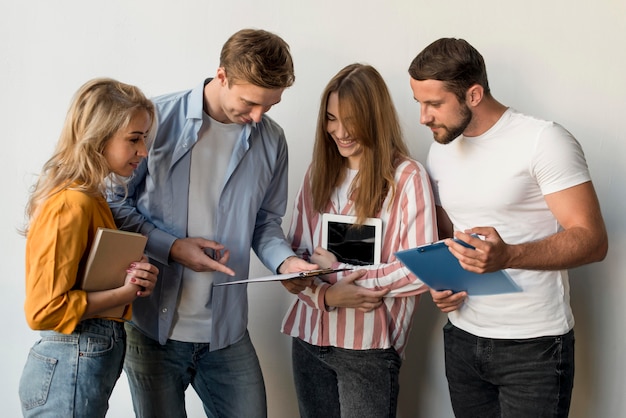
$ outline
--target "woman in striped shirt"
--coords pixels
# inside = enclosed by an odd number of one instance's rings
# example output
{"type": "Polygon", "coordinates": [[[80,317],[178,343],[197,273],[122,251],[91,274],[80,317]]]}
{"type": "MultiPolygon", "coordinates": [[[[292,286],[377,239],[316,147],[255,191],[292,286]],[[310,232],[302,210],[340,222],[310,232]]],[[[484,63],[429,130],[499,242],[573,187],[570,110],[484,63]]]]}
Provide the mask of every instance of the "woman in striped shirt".
{"type": "Polygon", "coordinates": [[[394,417],[396,412],[399,368],[419,294],[429,290],[394,257],[395,252],[437,240],[435,210],[428,176],[423,166],[409,157],[392,100],[383,78],[372,66],[353,63],[341,70],[329,83],[322,96],[312,163],[307,172],[296,200],[289,234],[294,252],[322,268],[357,268],[337,261],[332,253],[321,248],[321,213],[353,215],[359,224],[369,217],[381,217],[383,225],[381,264],[358,267],[359,272],[329,275],[316,280],[297,296],[283,321],[282,332],[293,337],[292,356],[294,377],[301,417],[394,417]]]}

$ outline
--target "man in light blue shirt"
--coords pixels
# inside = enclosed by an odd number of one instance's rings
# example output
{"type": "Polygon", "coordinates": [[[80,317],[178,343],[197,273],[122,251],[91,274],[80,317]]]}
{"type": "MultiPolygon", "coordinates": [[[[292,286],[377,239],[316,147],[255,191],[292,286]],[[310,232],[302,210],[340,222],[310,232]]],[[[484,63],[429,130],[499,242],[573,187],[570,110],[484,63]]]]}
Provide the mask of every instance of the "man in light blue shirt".
{"type": "MultiPolygon", "coordinates": [[[[133,304],[133,322],[125,327],[128,334],[125,371],[128,375],[136,416],[169,417],[186,417],[184,393],[190,383],[203,402],[207,417],[266,417],[265,389],[258,359],[247,332],[248,303],[246,285],[217,286],[212,284],[248,277],[251,247],[271,272],[287,273],[318,268],[296,257],[283,235],[281,219],[285,212],[287,193],[287,146],[282,127],[264,114],[280,100],[284,90],[294,82],[293,64],[288,45],[277,35],[261,30],[243,30],[234,34],[223,46],[216,75],[190,90],[155,98],[159,126],[148,155],[129,183],[127,198],[123,188],[110,193],[109,201],[119,228],[148,235],[147,254],[160,271],[158,283],[151,297],[133,304]]],[[[295,294],[306,285],[305,280],[285,285],[295,294]]]]}

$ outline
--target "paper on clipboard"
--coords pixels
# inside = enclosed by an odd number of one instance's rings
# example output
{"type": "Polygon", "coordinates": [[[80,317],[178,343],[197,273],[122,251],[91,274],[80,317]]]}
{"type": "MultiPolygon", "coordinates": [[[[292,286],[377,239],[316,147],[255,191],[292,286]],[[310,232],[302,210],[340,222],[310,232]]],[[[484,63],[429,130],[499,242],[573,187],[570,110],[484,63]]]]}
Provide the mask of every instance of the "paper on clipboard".
{"type": "Polygon", "coordinates": [[[220,286],[238,284],[262,282],[286,280],[290,279],[301,278],[313,277],[328,274],[351,270],[347,268],[337,269],[330,269],[321,269],[298,272],[259,277],[218,283],[215,283],[214,286],[220,286]]]}
{"type": "MultiPolygon", "coordinates": [[[[521,292],[522,290],[512,279],[508,273],[503,270],[489,273],[478,274],[463,269],[459,262],[449,250],[443,240],[395,253],[396,257],[423,282],[430,287],[438,291],[445,290],[450,290],[454,292],[467,291],[469,295],[486,295],[521,292]]],[[[469,248],[473,248],[468,244],[455,238],[455,241],[469,248]]]]}

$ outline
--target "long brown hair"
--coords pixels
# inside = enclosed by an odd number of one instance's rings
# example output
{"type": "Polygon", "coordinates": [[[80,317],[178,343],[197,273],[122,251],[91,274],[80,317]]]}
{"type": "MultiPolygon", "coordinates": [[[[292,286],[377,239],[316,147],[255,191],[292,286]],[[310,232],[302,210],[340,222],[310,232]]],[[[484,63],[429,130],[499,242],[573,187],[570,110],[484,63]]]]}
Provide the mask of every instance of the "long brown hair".
{"type": "MultiPolygon", "coordinates": [[[[99,78],[88,81],[75,94],[69,109],[53,156],[44,164],[41,174],[32,189],[26,209],[28,223],[34,218],[42,202],[55,193],[65,189],[78,190],[93,196],[103,196],[106,188],[105,181],[111,172],[103,153],[104,148],[111,137],[120,129],[128,125],[137,110],[146,110],[151,120],[151,134],[154,134],[155,114],[154,106],[150,100],[146,98],[139,88],[107,78],[99,78]]],[[[22,233],[27,233],[28,229],[27,225],[22,233]]]]}
{"type": "Polygon", "coordinates": [[[410,155],[404,142],[397,114],[388,89],[382,77],[376,69],[371,66],[357,63],[346,66],[330,80],[322,95],[316,131],[315,142],[310,174],[312,191],[313,205],[317,211],[322,212],[326,209],[334,188],[341,184],[347,171],[347,160],[341,156],[334,141],[327,131],[327,105],[330,94],[336,92],[338,96],[341,118],[350,135],[358,141],[362,148],[359,171],[350,188],[350,198],[354,201],[357,223],[362,223],[365,218],[377,216],[389,191],[395,193],[394,177],[398,159],[410,155]]]}

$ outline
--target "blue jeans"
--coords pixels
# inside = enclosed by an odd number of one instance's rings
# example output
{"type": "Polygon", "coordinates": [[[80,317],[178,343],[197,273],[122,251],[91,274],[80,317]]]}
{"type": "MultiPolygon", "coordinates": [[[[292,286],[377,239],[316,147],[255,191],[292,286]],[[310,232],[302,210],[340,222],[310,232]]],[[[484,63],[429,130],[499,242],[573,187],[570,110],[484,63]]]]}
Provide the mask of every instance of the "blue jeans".
{"type": "Polygon", "coordinates": [[[210,345],[206,343],[192,343],[168,340],[164,346],[143,334],[131,324],[127,324],[127,354],[124,366],[129,381],[136,417],[146,417],[181,418],[186,417],[185,402],[185,390],[191,385],[202,401],[207,417],[228,417],[265,418],[267,414],[265,387],[257,355],[247,332],[240,341],[220,350],[209,351],[210,345]]]}
{"type": "Polygon", "coordinates": [[[19,394],[24,417],[83,417],[87,418],[104,417],[108,408],[108,402],[115,384],[121,373],[125,347],[125,333],[123,323],[104,319],[88,319],[79,323],[72,334],[63,334],[52,331],[41,331],[41,338],[31,349],[19,383],[19,394]]]}
{"type": "Polygon", "coordinates": [[[393,348],[387,349],[355,350],[311,345],[297,338],[292,339],[292,355],[293,373],[301,417],[306,418],[340,418],[376,418],[395,417],[399,390],[399,372],[401,364],[401,358],[393,348]]]}
{"type": "Polygon", "coordinates": [[[564,335],[515,340],[511,339],[492,339],[476,337],[448,323],[444,327],[445,362],[446,371],[453,410],[457,418],[494,417],[519,418],[568,417],[574,374],[574,335],[573,330],[564,335]]]}

